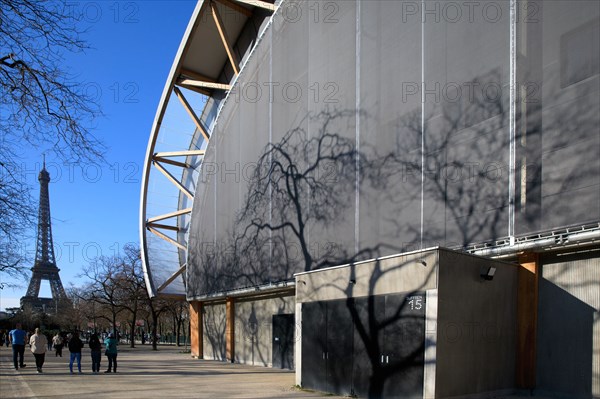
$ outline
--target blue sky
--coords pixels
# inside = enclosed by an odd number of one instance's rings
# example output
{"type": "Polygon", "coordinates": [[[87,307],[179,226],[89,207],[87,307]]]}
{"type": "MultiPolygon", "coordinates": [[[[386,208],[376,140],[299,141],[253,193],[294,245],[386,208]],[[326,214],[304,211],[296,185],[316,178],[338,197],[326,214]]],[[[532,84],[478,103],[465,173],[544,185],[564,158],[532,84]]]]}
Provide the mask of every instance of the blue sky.
{"type": "MultiPolygon", "coordinates": [[[[75,164],[65,164],[49,153],[46,159],[47,168],[51,175],[50,196],[53,236],[56,256],[62,282],[66,289],[70,284],[81,285],[84,281],[77,276],[90,259],[98,255],[112,255],[128,242],[139,242],[139,196],[144,157],[152,124],[167,76],[196,3],[195,1],[102,1],[98,2],[67,2],[84,15],[84,23],[91,28],[85,37],[92,48],[85,53],[70,56],[65,61],[65,67],[71,73],[76,74],[101,105],[104,116],[97,120],[94,132],[107,145],[107,164],[102,166],[75,164]]],[[[41,167],[43,149],[25,149],[19,168],[25,181],[32,187],[36,202],[39,195],[37,176],[41,167]]],[[[0,290],[0,309],[17,306],[27,287],[27,281],[17,281],[22,288],[0,290]]],[[[31,239],[21,249],[33,256],[35,252],[35,231],[31,239]]],[[[49,286],[44,282],[39,296],[51,297],[49,286]]]]}

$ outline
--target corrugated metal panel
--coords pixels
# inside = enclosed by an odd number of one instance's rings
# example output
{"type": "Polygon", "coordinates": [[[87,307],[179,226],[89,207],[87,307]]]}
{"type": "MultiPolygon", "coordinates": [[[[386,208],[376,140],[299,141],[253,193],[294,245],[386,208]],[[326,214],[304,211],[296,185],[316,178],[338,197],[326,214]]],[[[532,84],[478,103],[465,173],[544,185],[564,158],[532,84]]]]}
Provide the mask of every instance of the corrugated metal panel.
{"type": "MultiPolygon", "coordinates": [[[[593,323],[592,386],[592,395],[596,397],[600,396],[600,248],[579,254],[545,256],[542,260],[542,277],[595,309],[593,323]]],[[[541,308],[545,305],[540,303],[541,308]]],[[[537,350],[544,350],[542,347],[537,350]]]]}
{"type": "Polygon", "coordinates": [[[573,255],[555,256],[551,258],[542,260],[542,277],[546,279],[565,290],[580,300],[591,306],[598,312],[600,312],[600,248],[596,251],[573,255]]]}

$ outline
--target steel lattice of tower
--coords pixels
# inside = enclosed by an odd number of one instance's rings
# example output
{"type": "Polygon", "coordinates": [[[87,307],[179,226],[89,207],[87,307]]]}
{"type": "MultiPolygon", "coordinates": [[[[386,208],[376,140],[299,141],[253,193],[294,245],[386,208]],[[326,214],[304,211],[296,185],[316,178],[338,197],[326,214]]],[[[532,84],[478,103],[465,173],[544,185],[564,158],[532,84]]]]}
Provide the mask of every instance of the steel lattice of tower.
{"type": "Polygon", "coordinates": [[[45,167],[45,161],[43,167],[39,174],[38,179],[40,183],[40,194],[38,216],[36,254],[34,266],[31,268],[32,274],[26,295],[21,298],[21,306],[41,310],[45,308],[49,310],[53,308],[57,309],[59,301],[68,299],[59,276],[59,269],[56,264],[53,244],[50,212],[49,189],[50,176],[45,167]],[[51,288],[52,298],[40,298],[39,293],[42,280],[48,280],[51,288]]]}

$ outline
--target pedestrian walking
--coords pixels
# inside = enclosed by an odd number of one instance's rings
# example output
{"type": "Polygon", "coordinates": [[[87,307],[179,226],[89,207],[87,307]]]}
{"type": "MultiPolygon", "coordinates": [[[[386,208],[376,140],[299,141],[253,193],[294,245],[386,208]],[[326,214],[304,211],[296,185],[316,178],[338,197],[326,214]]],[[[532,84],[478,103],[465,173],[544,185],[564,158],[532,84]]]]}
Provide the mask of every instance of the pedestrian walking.
{"type": "Polygon", "coordinates": [[[64,345],[62,335],[61,337],[60,332],[58,332],[53,338],[52,340],[55,351],[55,357],[59,357],[58,356],[62,357],[62,350],[64,345]]]}
{"type": "Polygon", "coordinates": [[[104,373],[112,373],[110,372],[117,373],[117,366],[118,342],[113,333],[112,333],[105,339],[104,343],[106,348],[105,353],[108,359],[108,368],[104,373]]]}
{"type": "Polygon", "coordinates": [[[34,334],[29,338],[30,349],[33,354],[35,358],[37,371],[38,373],[42,373],[42,369],[45,359],[45,354],[47,349],[48,341],[45,335],[41,333],[39,328],[36,328],[34,334]]]}
{"type": "Polygon", "coordinates": [[[16,323],[15,329],[14,329],[9,332],[9,336],[10,342],[12,346],[13,356],[13,362],[15,370],[26,367],[26,364],[24,364],[24,352],[27,333],[20,328],[22,327],[21,323],[16,323]]]}
{"type": "Polygon", "coordinates": [[[94,333],[90,336],[89,345],[91,351],[92,367],[92,372],[97,374],[100,370],[101,357],[101,353],[102,345],[97,334],[94,333]]]}
{"type": "Polygon", "coordinates": [[[83,343],[79,337],[78,332],[74,332],[69,340],[68,344],[68,348],[70,352],[70,362],[69,366],[71,375],[73,372],[73,364],[76,359],[77,362],[78,372],[82,374],[81,365],[81,351],[83,347],[83,343]]]}
{"type": "Polygon", "coordinates": [[[49,333],[44,334],[46,335],[47,342],[48,348],[47,350],[50,351],[53,349],[53,343],[52,338],[53,338],[51,334],[49,333]]]}

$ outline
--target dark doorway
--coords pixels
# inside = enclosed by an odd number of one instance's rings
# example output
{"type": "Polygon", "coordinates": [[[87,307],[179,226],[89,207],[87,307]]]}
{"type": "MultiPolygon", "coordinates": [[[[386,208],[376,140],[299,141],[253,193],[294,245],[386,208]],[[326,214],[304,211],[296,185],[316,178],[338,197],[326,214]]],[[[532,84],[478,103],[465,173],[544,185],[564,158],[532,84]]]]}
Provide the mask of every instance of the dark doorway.
{"type": "Polygon", "coordinates": [[[423,396],[425,327],[425,292],[413,292],[337,300],[302,303],[302,386],[320,391],[351,396],[392,399],[419,398],[423,396]]]}
{"type": "Polygon", "coordinates": [[[295,316],[294,314],[280,314],[272,316],[272,342],[273,368],[290,369],[294,369],[294,350],[295,316]]]}

